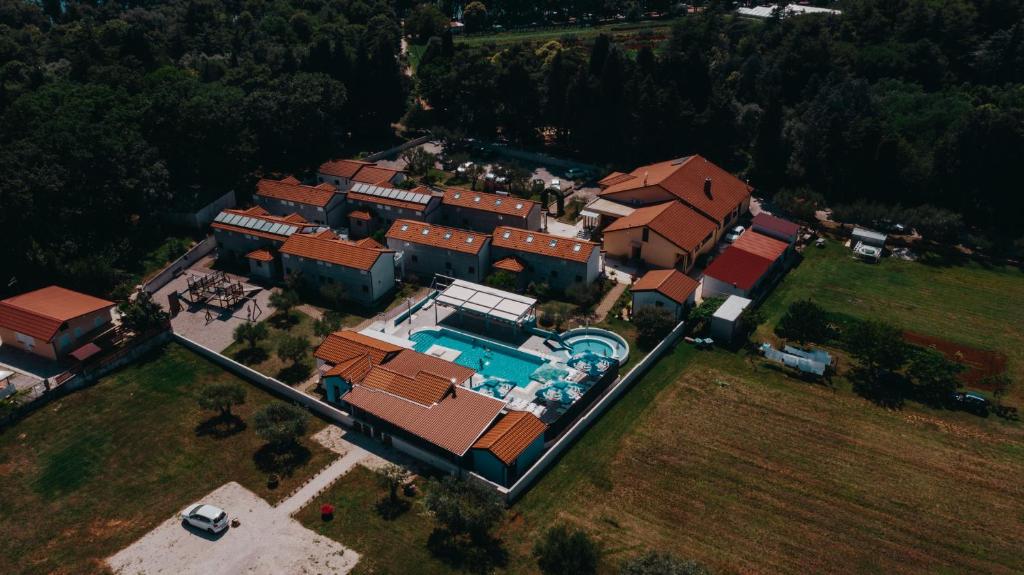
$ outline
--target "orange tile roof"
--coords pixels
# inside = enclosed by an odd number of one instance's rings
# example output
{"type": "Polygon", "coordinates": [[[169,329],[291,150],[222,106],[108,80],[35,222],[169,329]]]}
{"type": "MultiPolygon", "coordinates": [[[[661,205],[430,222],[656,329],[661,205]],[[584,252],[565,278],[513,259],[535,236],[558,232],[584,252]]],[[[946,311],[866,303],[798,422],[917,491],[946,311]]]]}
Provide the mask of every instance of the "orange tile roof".
{"type": "Polygon", "coordinates": [[[633,176],[622,172],[614,171],[609,174],[597,182],[601,188],[608,187],[621,182],[633,179],[633,176]]]}
{"type": "Polygon", "coordinates": [[[84,294],[53,285],[19,295],[0,301],[0,325],[12,330],[47,342],[52,341],[64,323],[81,316],[113,307],[114,302],[84,294]]]}
{"type": "Polygon", "coordinates": [[[651,270],[631,285],[632,292],[656,291],[680,304],[684,304],[692,293],[696,291],[700,283],[674,268],[664,270],[651,270]]]}
{"type": "Polygon", "coordinates": [[[697,252],[703,240],[715,231],[716,227],[712,222],[678,201],[670,201],[661,204],[639,208],[632,213],[614,221],[603,230],[604,234],[646,226],[678,247],[693,254],[697,252]]]}
{"type": "Polygon", "coordinates": [[[517,273],[524,271],[526,266],[517,258],[513,256],[509,256],[501,259],[493,263],[492,267],[506,271],[517,273]]]}
{"type": "Polygon", "coordinates": [[[674,196],[699,212],[720,223],[751,195],[752,187],[728,172],[699,155],[638,167],[625,177],[612,173],[602,181],[604,189],[600,192],[600,196],[613,196],[620,193],[648,188],[659,188],[674,196]],[[705,195],[705,183],[707,179],[711,179],[711,196],[705,195]]]}
{"type": "Polygon", "coordinates": [[[259,196],[277,199],[321,207],[325,207],[335,196],[337,190],[332,184],[322,183],[316,186],[303,185],[296,178],[289,177],[279,181],[264,179],[259,180],[257,184],[257,195],[259,196]]]}
{"type": "Polygon", "coordinates": [[[350,179],[364,166],[372,165],[373,163],[356,160],[344,159],[342,160],[333,160],[321,164],[318,170],[319,172],[333,176],[350,179]]]}
{"type": "Polygon", "coordinates": [[[424,211],[428,205],[411,202],[359,193],[350,191],[347,198],[351,201],[359,201],[372,204],[385,205],[407,209],[415,211],[424,211]]]}
{"type": "MultiPolygon", "coordinates": [[[[235,214],[257,219],[272,223],[281,223],[311,231],[317,228],[317,224],[311,224],[298,214],[292,214],[283,217],[273,215],[259,205],[246,209],[228,209],[222,210],[221,214],[235,214]]],[[[215,221],[211,223],[211,228],[230,231],[283,242],[288,236],[215,221]]]]}
{"type": "Polygon", "coordinates": [[[249,253],[244,257],[255,260],[260,261],[269,262],[274,260],[274,257],[271,251],[266,249],[257,249],[249,253]]]}
{"type": "Polygon", "coordinates": [[[474,370],[456,363],[409,349],[403,349],[383,364],[387,369],[413,378],[419,371],[426,371],[439,376],[450,382],[454,378],[457,384],[461,384],[468,380],[475,374],[474,370]]]}
{"type": "Polygon", "coordinates": [[[400,219],[395,221],[387,233],[385,237],[407,242],[448,249],[465,253],[477,254],[490,239],[490,235],[477,232],[442,226],[411,220],[400,219]]]}
{"type": "Polygon", "coordinates": [[[323,341],[314,354],[317,358],[338,365],[361,355],[368,355],[374,364],[379,364],[389,357],[406,348],[347,329],[332,333],[323,341]]]}
{"type": "Polygon", "coordinates": [[[367,237],[356,241],[355,242],[356,245],[362,247],[378,249],[386,249],[386,247],[378,242],[372,238],[367,237]]]}
{"type": "Polygon", "coordinates": [[[360,220],[368,221],[372,219],[368,211],[364,210],[356,210],[349,213],[348,217],[360,220]]]}
{"type": "Polygon", "coordinates": [[[498,226],[494,231],[492,238],[492,246],[500,247],[562,259],[580,262],[587,262],[594,250],[598,249],[598,244],[587,241],[544,233],[505,226],[498,226]]]}
{"type": "Polygon", "coordinates": [[[507,466],[513,464],[526,448],[545,432],[547,426],[533,414],[521,411],[510,411],[473,444],[473,448],[488,450],[507,466]]]}
{"type": "Polygon", "coordinates": [[[325,262],[355,269],[369,270],[378,260],[383,255],[393,253],[389,250],[358,246],[355,242],[317,235],[303,234],[296,234],[289,237],[279,249],[281,253],[325,262]]]}
{"type": "Polygon", "coordinates": [[[464,455],[491,424],[505,406],[504,402],[461,387],[434,404],[426,406],[371,387],[357,385],[341,398],[355,407],[392,424],[405,431],[460,457],[464,455]]]}
{"type": "Polygon", "coordinates": [[[397,175],[401,173],[400,171],[380,167],[373,165],[367,165],[358,170],[352,178],[353,181],[376,185],[380,185],[388,183],[397,175]]]}
{"type": "Polygon", "coordinates": [[[423,371],[419,371],[413,377],[391,371],[385,366],[375,366],[368,372],[359,385],[381,390],[425,406],[436,404],[449,394],[454,386],[450,381],[438,375],[423,371]]]}
{"type": "Polygon", "coordinates": [[[442,204],[485,211],[518,217],[526,217],[538,203],[531,200],[491,193],[477,192],[460,188],[449,188],[445,190],[442,204]]]}
{"type": "Polygon", "coordinates": [[[751,230],[746,230],[731,246],[760,256],[774,261],[781,257],[786,251],[788,247],[786,243],[751,230]]]}
{"type": "Polygon", "coordinates": [[[336,365],[325,372],[323,376],[338,376],[352,383],[357,383],[362,381],[373,367],[374,364],[369,354],[364,354],[352,358],[336,365]]]}

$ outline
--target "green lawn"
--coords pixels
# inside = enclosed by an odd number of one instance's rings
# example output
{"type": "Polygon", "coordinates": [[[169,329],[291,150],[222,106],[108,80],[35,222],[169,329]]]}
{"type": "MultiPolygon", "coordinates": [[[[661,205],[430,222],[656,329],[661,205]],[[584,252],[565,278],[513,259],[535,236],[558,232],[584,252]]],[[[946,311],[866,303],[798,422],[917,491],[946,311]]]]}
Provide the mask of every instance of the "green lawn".
{"type": "Polygon", "coordinates": [[[564,38],[574,38],[580,41],[590,41],[602,34],[609,34],[620,44],[631,38],[641,39],[649,35],[657,39],[670,33],[673,21],[648,21],[633,23],[621,23],[601,26],[572,28],[557,28],[519,31],[497,32],[492,34],[470,35],[456,38],[456,43],[477,46],[491,44],[499,46],[524,42],[536,44],[540,44],[553,40],[560,40],[564,38]]]}
{"type": "Polygon", "coordinates": [[[956,266],[910,262],[888,257],[873,265],[851,259],[849,250],[831,240],[825,249],[808,248],[801,264],[790,272],[762,306],[767,321],[759,335],[767,336],[792,301],[810,298],[828,311],[865,319],[877,319],[889,322],[903,329],[1005,354],[1008,358],[1010,375],[1018,383],[1011,392],[1011,397],[1017,400],[1024,397],[1024,331],[1024,273],[1015,268],[982,266],[974,263],[956,266]]]}
{"type": "MultiPolygon", "coordinates": [[[[313,331],[314,320],[308,315],[298,311],[292,311],[292,321],[284,321],[282,314],[276,313],[264,321],[268,327],[269,337],[259,342],[255,350],[249,349],[248,344],[236,342],[224,350],[224,355],[243,363],[262,373],[288,383],[297,383],[303,381],[312,373],[314,363],[311,352],[319,345],[321,339],[313,331]],[[281,360],[277,354],[279,343],[288,336],[305,338],[309,343],[309,352],[303,360],[295,364],[281,360]]],[[[355,316],[346,316],[350,321],[345,325],[353,325],[362,319],[355,316]]]]}
{"type": "MultiPolygon", "coordinates": [[[[91,386],[52,403],[0,433],[0,551],[7,573],[85,573],[105,571],[103,560],[141,536],[180,509],[228,481],[235,481],[272,502],[280,499],[335,456],[306,437],[289,473],[270,464],[262,442],[251,427],[252,416],[259,408],[275,400],[271,395],[238,379],[179,345],[171,344],[91,386]],[[211,414],[196,406],[197,393],[205,385],[218,381],[234,381],[245,388],[248,402],[234,410],[241,423],[216,426],[211,414]],[[279,488],[267,489],[267,473],[277,470],[283,474],[279,488]]],[[[309,419],[309,435],[325,426],[319,419],[309,419]]]]}

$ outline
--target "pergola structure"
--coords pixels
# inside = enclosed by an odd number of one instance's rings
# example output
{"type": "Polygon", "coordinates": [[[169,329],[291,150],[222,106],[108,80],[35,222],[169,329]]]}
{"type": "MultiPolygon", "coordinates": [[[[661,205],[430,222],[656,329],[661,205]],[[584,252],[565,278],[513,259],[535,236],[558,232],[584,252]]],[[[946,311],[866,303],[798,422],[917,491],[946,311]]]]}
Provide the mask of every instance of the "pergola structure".
{"type": "Polygon", "coordinates": [[[475,283],[455,279],[435,297],[435,304],[447,307],[461,313],[483,319],[488,324],[491,320],[519,327],[535,319],[537,300],[532,298],[475,283]]]}

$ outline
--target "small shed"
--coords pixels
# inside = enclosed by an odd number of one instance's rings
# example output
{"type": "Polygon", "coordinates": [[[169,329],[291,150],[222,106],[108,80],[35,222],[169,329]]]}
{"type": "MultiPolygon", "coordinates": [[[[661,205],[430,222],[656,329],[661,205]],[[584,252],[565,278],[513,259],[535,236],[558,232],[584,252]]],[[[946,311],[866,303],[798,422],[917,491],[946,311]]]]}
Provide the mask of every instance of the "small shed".
{"type": "Polygon", "coordinates": [[[855,227],[851,235],[853,245],[859,243],[883,249],[887,240],[887,235],[860,227],[855,227]]]}
{"type": "Polygon", "coordinates": [[[760,234],[783,241],[792,246],[797,240],[800,230],[800,226],[787,220],[762,212],[753,218],[751,229],[760,234]]]}
{"type": "Polygon", "coordinates": [[[710,329],[711,337],[717,342],[727,343],[732,341],[739,327],[740,317],[744,310],[753,302],[749,299],[734,295],[730,295],[726,300],[715,312],[712,317],[710,329]]]}
{"type": "Polygon", "coordinates": [[[699,283],[676,269],[667,270],[651,270],[632,284],[632,300],[634,312],[644,307],[654,307],[666,309],[671,312],[676,321],[681,320],[685,310],[694,304],[695,296],[699,283]]]}

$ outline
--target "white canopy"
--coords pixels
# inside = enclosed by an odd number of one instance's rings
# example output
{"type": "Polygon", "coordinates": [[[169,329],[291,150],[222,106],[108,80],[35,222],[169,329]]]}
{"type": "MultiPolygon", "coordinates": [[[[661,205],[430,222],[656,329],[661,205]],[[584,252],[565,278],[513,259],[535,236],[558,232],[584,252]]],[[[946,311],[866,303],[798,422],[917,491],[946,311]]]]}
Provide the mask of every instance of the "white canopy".
{"type": "Polygon", "coordinates": [[[460,311],[465,311],[489,318],[497,319],[512,323],[520,324],[533,315],[533,311],[537,303],[535,299],[483,285],[455,279],[436,299],[437,304],[448,306],[460,311]]]}

